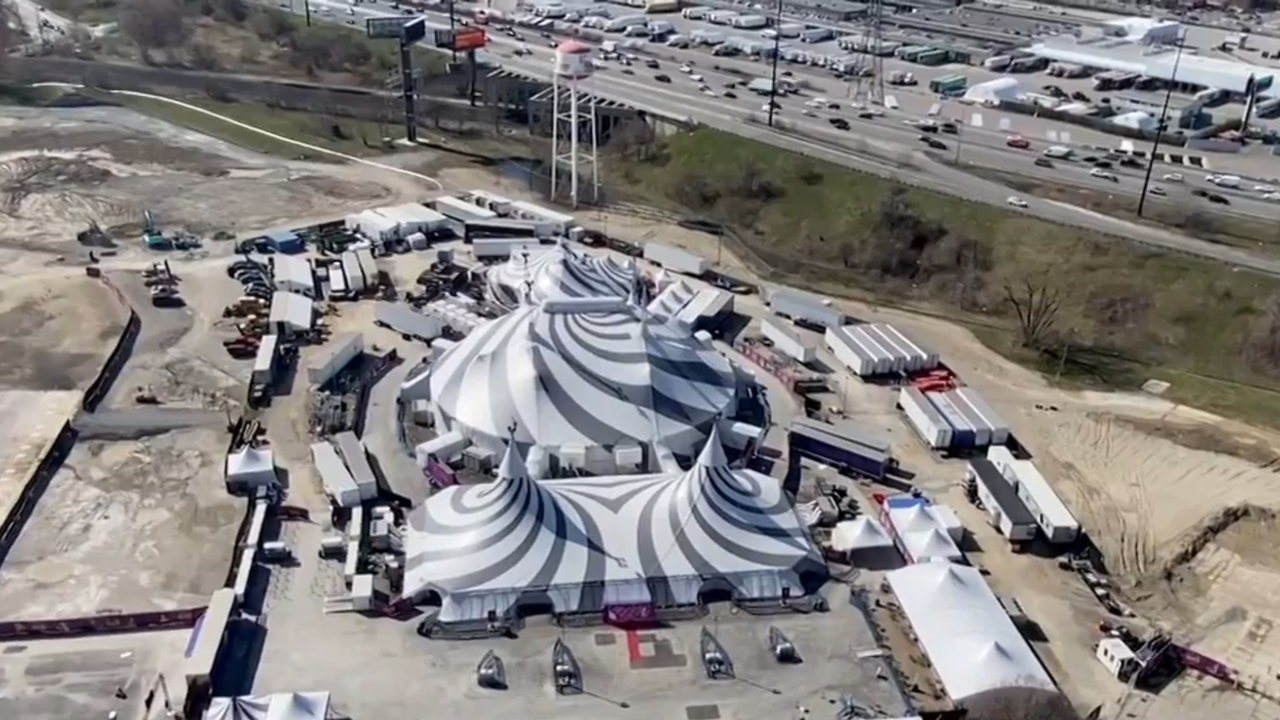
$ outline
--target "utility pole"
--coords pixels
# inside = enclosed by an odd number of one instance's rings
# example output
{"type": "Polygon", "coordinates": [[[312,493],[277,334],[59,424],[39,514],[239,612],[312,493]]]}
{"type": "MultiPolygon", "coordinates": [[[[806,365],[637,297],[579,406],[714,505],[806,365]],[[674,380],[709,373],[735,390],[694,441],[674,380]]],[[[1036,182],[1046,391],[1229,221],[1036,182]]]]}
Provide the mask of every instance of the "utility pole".
{"type": "Polygon", "coordinates": [[[311,27],[312,24],[310,8],[309,4],[309,0],[303,0],[304,4],[304,10],[305,22],[307,27],[311,27]]]}
{"type": "Polygon", "coordinates": [[[782,22],[783,0],[777,0],[777,10],[774,23],[775,41],[773,52],[771,70],[771,84],[769,98],[768,119],[767,124],[771,129],[774,125],[774,119],[777,106],[776,99],[778,88],[778,66],[780,59],[780,43],[781,37],[779,29],[782,22]]]}
{"type": "Polygon", "coordinates": [[[954,162],[956,165],[960,165],[962,142],[963,144],[963,125],[957,122],[956,127],[956,148],[954,162]]]}
{"type": "Polygon", "coordinates": [[[1142,217],[1161,139],[1166,127],[1169,108],[1182,53],[1185,43],[1186,33],[1184,29],[1177,42],[1177,49],[1170,79],[1158,122],[1151,152],[1148,159],[1136,215],[1142,217]]]}
{"type": "MultiPolygon", "coordinates": [[[[456,0],[448,0],[449,14],[448,12],[450,35],[452,37],[456,36],[456,0]]],[[[451,45],[450,50],[452,62],[457,63],[457,52],[451,45]]]]}

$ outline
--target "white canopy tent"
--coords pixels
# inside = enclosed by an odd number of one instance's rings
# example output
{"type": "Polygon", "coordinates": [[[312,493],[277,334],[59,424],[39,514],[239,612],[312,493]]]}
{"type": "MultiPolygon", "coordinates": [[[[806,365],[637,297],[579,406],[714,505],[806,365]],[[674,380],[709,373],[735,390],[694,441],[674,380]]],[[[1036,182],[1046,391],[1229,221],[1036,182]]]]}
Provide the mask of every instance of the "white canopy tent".
{"type": "Polygon", "coordinates": [[[410,514],[405,543],[407,561],[404,594],[418,599],[437,592],[442,604],[439,619],[444,622],[482,620],[491,612],[504,617],[524,603],[551,605],[557,613],[600,612],[612,605],[642,603],[656,606],[693,605],[709,590],[726,591],[741,599],[767,600],[808,594],[826,579],[826,568],[777,480],[750,471],[730,469],[714,429],[693,469],[667,474],[542,481],[530,480],[517,450],[509,444],[496,482],[486,485],[454,486],[437,493],[410,514]]]}
{"type": "Polygon", "coordinates": [[[295,692],[256,696],[214,697],[204,715],[204,720],[326,720],[329,716],[330,694],[326,692],[295,692]]]}
{"type": "Polygon", "coordinates": [[[937,528],[926,529],[899,533],[899,537],[908,560],[913,563],[923,563],[941,560],[950,561],[960,561],[964,558],[963,554],[956,544],[943,532],[937,528]]]}
{"type": "Polygon", "coordinates": [[[226,466],[226,484],[244,488],[254,488],[272,484],[277,482],[273,453],[270,449],[246,448],[227,455],[226,466]]]}
{"type": "Polygon", "coordinates": [[[885,577],[914,630],[919,642],[951,699],[958,703],[985,691],[1008,687],[1055,689],[1053,682],[977,569],[945,562],[931,562],[913,565],[887,573],[885,577]]]}
{"type": "Polygon", "coordinates": [[[832,550],[846,554],[851,565],[862,568],[880,570],[902,567],[903,561],[892,538],[882,525],[872,517],[863,516],[851,521],[837,523],[831,537],[832,550]]]}

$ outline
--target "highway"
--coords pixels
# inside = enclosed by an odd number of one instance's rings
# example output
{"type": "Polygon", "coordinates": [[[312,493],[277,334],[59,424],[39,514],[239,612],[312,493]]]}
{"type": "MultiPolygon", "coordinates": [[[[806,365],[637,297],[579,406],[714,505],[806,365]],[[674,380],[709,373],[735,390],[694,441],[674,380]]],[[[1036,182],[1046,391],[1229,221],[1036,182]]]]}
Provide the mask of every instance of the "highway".
{"type": "MultiPolygon", "coordinates": [[[[791,129],[805,134],[783,133],[746,120],[763,120],[765,99],[743,93],[733,100],[722,95],[725,82],[741,80],[740,76],[711,69],[720,58],[697,55],[690,73],[681,73],[677,64],[661,60],[657,72],[637,63],[628,69],[613,64],[596,75],[588,89],[595,94],[663,115],[686,118],[711,127],[883,177],[895,179],[987,204],[1004,205],[1012,193],[1007,187],[975,177],[924,154],[919,130],[903,123],[917,116],[889,111],[880,119],[862,121],[844,107],[842,115],[854,126],[850,133],[836,129],[815,109],[813,118],[805,115],[804,97],[781,98],[780,118],[791,129]],[[700,74],[707,85],[719,89],[714,97],[701,93],[689,75],[700,74]],[[671,83],[658,82],[656,73],[670,76],[671,83]]],[[[1189,253],[1280,276],[1280,260],[1091,212],[1065,203],[1024,198],[1030,206],[1022,211],[1052,221],[1115,235],[1161,248],[1189,253]]],[[[966,127],[959,136],[961,160],[975,165],[1120,192],[1129,187],[1135,192],[1142,182],[1139,173],[1116,168],[1119,183],[1089,178],[1087,169],[1077,163],[1062,163],[1048,172],[1033,165],[1031,153],[1004,147],[1005,133],[984,128],[966,127]]],[[[491,32],[491,50],[505,68],[534,77],[550,77],[554,51],[549,40],[527,30],[524,42],[491,32]],[[527,48],[530,54],[519,58],[513,53],[518,48],[527,48]]],[[[312,0],[312,8],[328,8],[327,14],[363,23],[365,17],[395,14],[389,7],[368,3],[353,7],[335,0],[312,0]]],[[[1180,167],[1189,183],[1165,186],[1170,196],[1152,200],[1184,204],[1194,199],[1188,193],[1203,179],[1180,167]]],[[[1280,208],[1258,201],[1242,200],[1237,204],[1258,203],[1273,218],[1280,208]]],[[[447,25],[447,16],[427,12],[429,22],[447,25]]],[[[939,135],[953,152],[957,137],[939,135]]]]}

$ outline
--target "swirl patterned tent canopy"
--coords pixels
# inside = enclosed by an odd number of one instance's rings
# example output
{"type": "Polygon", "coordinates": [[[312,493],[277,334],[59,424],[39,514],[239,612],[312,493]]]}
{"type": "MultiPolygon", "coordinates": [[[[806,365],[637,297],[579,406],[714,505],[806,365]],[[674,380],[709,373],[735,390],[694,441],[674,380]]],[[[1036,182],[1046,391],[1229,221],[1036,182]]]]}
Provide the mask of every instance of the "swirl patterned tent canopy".
{"type": "Polygon", "coordinates": [[[626,302],[603,300],[560,300],[520,308],[479,328],[440,358],[429,373],[429,396],[448,430],[457,430],[473,442],[500,452],[510,426],[517,425],[515,441],[523,447],[537,444],[552,453],[567,446],[587,449],[660,443],[678,455],[693,456],[720,415],[731,416],[736,409],[738,381],[728,360],[681,329],[656,321],[626,302]]]}
{"type": "Polygon", "coordinates": [[[523,293],[528,292],[528,304],[538,304],[544,300],[556,298],[607,297],[629,298],[637,278],[634,264],[618,264],[608,257],[578,253],[562,241],[553,246],[513,255],[510,260],[489,270],[486,276],[487,290],[491,300],[501,307],[513,309],[521,304],[523,293]]]}
{"type": "Polygon", "coordinates": [[[450,622],[484,619],[491,610],[502,617],[524,601],[553,604],[557,612],[598,612],[612,605],[643,603],[661,606],[694,604],[706,588],[730,589],[740,599],[776,599],[788,592],[796,598],[817,588],[826,578],[826,569],[786,494],[774,479],[753,472],[728,468],[715,431],[691,470],[673,474],[548,481],[530,481],[515,446],[508,446],[497,480],[493,484],[451,487],[432,497],[410,514],[406,543],[405,595],[420,598],[434,591],[442,599],[441,621],[450,622]]]}

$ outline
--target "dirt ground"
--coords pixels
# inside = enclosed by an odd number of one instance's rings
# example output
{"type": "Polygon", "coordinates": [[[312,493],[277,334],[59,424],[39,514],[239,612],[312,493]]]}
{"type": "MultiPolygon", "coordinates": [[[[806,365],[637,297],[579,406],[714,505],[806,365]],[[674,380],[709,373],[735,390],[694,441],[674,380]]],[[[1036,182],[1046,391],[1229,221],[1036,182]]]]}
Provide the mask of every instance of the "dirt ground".
{"type": "Polygon", "coordinates": [[[55,476],[32,517],[24,527],[0,572],[0,616],[13,619],[76,617],[98,613],[175,609],[202,605],[213,590],[224,584],[233,552],[236,530],[245,510],[243,501],[227,494],[221,477],[226,435],[219,430],[187,430],[125,442],[81,441],[55,476]]]}
{"type": "MultiPolygon", "coordinates": [[[[74,237],[93,221],[112,235],[121,257],[139,254],[144,211],[150,210],[163,232],[186,231],[206,238],[220,231],[236,235],[317,218],[334,218],[355,210],[420,198],[425,188],[411,179],[359,166],[323,165],[263,159],[231,146],[118,108],[41,109],[45,113],[57,113],[62,121],[50,124],[48,117],[30,115],[29,109],[7,108],[0,114],[0,274],[14,274],[84,256],[84,249],[74,237]]],[[[206,246],[210,252],[230,252],[229,242],[206,246]]]]}
{"type": "Polygon", "coordinates": [[[34,390],[83,390],[99,372],[122,332],[127,312],[104,284],[81,274],[52,279],[46,277],[5,279],[0,284],[0,388],[34,390]]]}

